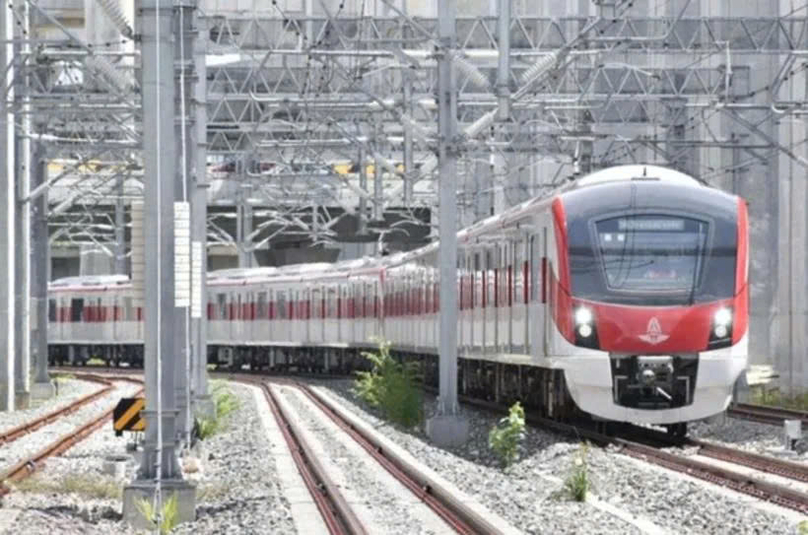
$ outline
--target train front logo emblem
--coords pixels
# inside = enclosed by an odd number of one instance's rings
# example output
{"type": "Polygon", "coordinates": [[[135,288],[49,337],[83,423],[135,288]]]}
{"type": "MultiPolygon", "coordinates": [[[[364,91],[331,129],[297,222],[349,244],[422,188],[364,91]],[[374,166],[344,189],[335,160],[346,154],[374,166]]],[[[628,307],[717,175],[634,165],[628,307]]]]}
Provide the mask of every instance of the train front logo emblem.
{"type": "Polygon", "coordinates": [[[647,328],[647,333],[639,335],[640,339],[650,344],[655,345],[665,341],[670,336],[662,333],[658,318],[654,317],[649,322],[647,328]]]}

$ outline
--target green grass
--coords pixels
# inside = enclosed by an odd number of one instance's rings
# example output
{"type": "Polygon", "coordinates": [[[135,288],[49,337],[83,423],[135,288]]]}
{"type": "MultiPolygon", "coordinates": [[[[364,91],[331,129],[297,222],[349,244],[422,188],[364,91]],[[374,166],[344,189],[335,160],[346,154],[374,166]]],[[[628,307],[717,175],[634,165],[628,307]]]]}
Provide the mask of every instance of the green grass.
{"type": "Polygon", "coordinates": [[[111,499],[118,500],[122,499],[122,485],[115,481],[95,476],[72,474],[57,480],[52,480],[36,475],[12,484],[14,488],[22,492],[41,494],[66,493],[76,494],[83,497],[97,499],[111,499]]]}
{"type": "Polygon", "coordinates": [[[369,404],[382,410],[384,417],[407,428],[413,427],[421,423],[423,419],[423,407],[421,390],[417,385],[417,378],[418,370],[417,365],[399,363],[389,354],[390,342],[378,340],[379,348],[378,352],[365,352],[361,354],[373,364],[370,372],[358,372],[358,377],[352,390],[354,394],[369,404]]]}
{"type": "Polygon", "coordinates": [[[777,388],[766,390],[764,386],[752,389],[752,403],[776,407],[806,411],[808,411],[808,392],[801,393],[792,395],[784,394],[777,388]]]}
{"type": "Polygon", "coordinates": [[[808,520],[806,520],[801,522],[798,526],[799,534],[802,535],[808,535],[808,520]]]}
{"type": "Polygon", "coordinates": [[[106,365],[106,362],[100,358],[94,357],[89,359],[88,358],[87,365],[94,366],[101,366],[106,365]]]}

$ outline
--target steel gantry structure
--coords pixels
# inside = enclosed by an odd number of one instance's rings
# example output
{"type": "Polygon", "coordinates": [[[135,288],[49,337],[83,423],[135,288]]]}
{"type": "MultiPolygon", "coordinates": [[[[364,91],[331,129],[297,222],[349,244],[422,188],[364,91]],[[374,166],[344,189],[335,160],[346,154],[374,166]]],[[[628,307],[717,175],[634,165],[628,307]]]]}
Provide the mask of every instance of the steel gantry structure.
{"type": "MultiPolygon", "coordinates": [[[[220,243],[237,247],[242,266],[254,261],[253,253],[290,237],[302,243],[335,245],[353,233],[366,240],[390,241],[397,232],[417,244],[489,215],[595,168],[618,163],[652,161],[673,166],[749,198],[752,218],[753,272],[751,345],[754,361],[775,363],[788,387],[805,385],[806,303],[808,287],[801,274],[806,262],[806,111],[808,7],[766,1],[735,3],[725,0],[628,1],[620,0],[470,0],[459,14],[447,4],[414,0],[87,0],[83,1],[14,0],[0,8],[0,69],[4,79],[0,129],[0,294],[3,326],[0,406],[11,409],[27,390],[31,309],[38,310],[34,341],[39,381],[45,381],[47,245],[90,243],[115,259],[114,270],[127,273],[127,257],[145,289],[164,279],[160,294],[144,292],[147,309],[164,311],[176,329],[147,343],[147,355],[167,355],[170,377],[163,383],[162,368],[147,357],[147,377],[167,398],[166,432],[187,434],[191,405],[205,402],[205,320],[199,308],[205,299],[206,250],[220,243]],[[171,261],[151,266],[148,259],[156,255],[171,261]],[[166,229],[153,226],[157,212],[166,229]],[[152,20],[163,20],[159,37],[152,20]]],[[[161,461],[145,478],[173,478],[173,452],[152,436],[149,459],[161,461]]],[[[453,351],[448,336],[441,353],[453,351]]]]}

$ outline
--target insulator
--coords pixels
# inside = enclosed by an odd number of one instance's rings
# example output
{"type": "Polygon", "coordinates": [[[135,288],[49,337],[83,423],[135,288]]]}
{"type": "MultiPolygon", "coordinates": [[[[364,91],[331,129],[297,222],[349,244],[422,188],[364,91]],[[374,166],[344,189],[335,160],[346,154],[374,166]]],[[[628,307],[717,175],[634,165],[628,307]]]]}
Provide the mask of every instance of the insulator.
{"type": "Polygon", "coordinates": [[[521,79],[522,83],[527,84],[534,81],[554,67],[557,61],[559,56],[558,52],[553,52],[538,60],[534,65],[524,72],[521,79]]]}
{"type": "Polygon", "coordinates": [[[497,114],[497,110],[496,109],[486,113],[473,123],[466,128],[464,132],[467,138],[472,139],[476,137],[487,128],[488,128],[493,124],[497,114]]]}
{"type": "Polygon", "coordinates": [[[453,58],[453,62],[457,67],[460,70],[465,73],[469,80],[478,87],[486,89],[490,89],[490,83],[487,77],[474,65],[463,56],[457,53],[453,58]]]}
{"type": "Polygon", "coordinates": [[[126,93],[130,91],[134,88],[134,80],[126,76],[107,60],[102,57],[90,55],[86,57],[84,61],[87,67],[103,75],[108,82],[114,86],[120,91],[126,93]]]}
{"type": "Polygon", "coordinates": [[[120,0],[96,0],[105,13],[117,28],[122,35],[130,39],[132,39],[134,35],[133,29],[120,4],[120,0]]]}

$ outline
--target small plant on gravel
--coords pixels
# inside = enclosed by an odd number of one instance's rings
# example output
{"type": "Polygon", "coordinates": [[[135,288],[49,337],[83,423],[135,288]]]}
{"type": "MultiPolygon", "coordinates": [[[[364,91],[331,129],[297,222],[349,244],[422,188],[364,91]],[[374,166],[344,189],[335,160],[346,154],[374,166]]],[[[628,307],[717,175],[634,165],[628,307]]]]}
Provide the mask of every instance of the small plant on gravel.
{"type": "Polygon", "coordinates": [[[516,458],[519,444],[524,437],[525,421],[525,411],[518,401],[511,406],[508,416],[500,420],[499,424],[490,430],[489,435],[489,447],[494,450],[506,467],[512,464],[516,458]]]}
{"type": "Polygon", "coordinates": [[[237,397],[227,388],[227,384],[222,381],[215,381],[211,383],[211,394],[213,398],[215,407],[215,416],[207,418],[202,418],[198,420],[198,435],[201,440],[205,440],[222,431],[225,427],[225,418],[239,408],[239,402],[237,397]]]}
{"type": "Polygon", "coordinates": [[[417,365],[397,362],[390,354],[390,342],[378,340],[379,348],[378,352],[365,352],[361,354],[371,362],[372,368],[370,372],[360,371],[353,392],[360,398],[372,406],[380,408],[383,412],[385,417],[405,427],[413,427],[421,423],[423,418],[422,395],[416,383],[417,375],[417,365]]]}
{"type": "Polygon", "coordinates": [[[158,529],[164,535],[168,534],[178,525],[178,504],[177,495],[175,492],[171,497],[164,501],[160,510],[160,514],[158,519],[157,511],[151,500],[141,499],[136,502],[137,508],[150,525],[150,529],[154,530],[158,529]]]}
{"type": "Polygon", "coordinates": [[[588,444],[583,443],[580,448],[578,454],[574,456],[572,470],[564,483],[564,490],[573,500],[581,502],[585,501],[587,493],[591,486],[588,475],[587,457],[589,448],[588,444]]]}
{"type": "Polygon", "coordinates": [[[798,526],[799,534],[802,535],[808,535],[808,520],[804,521],[802,521],[798,526]]]}

